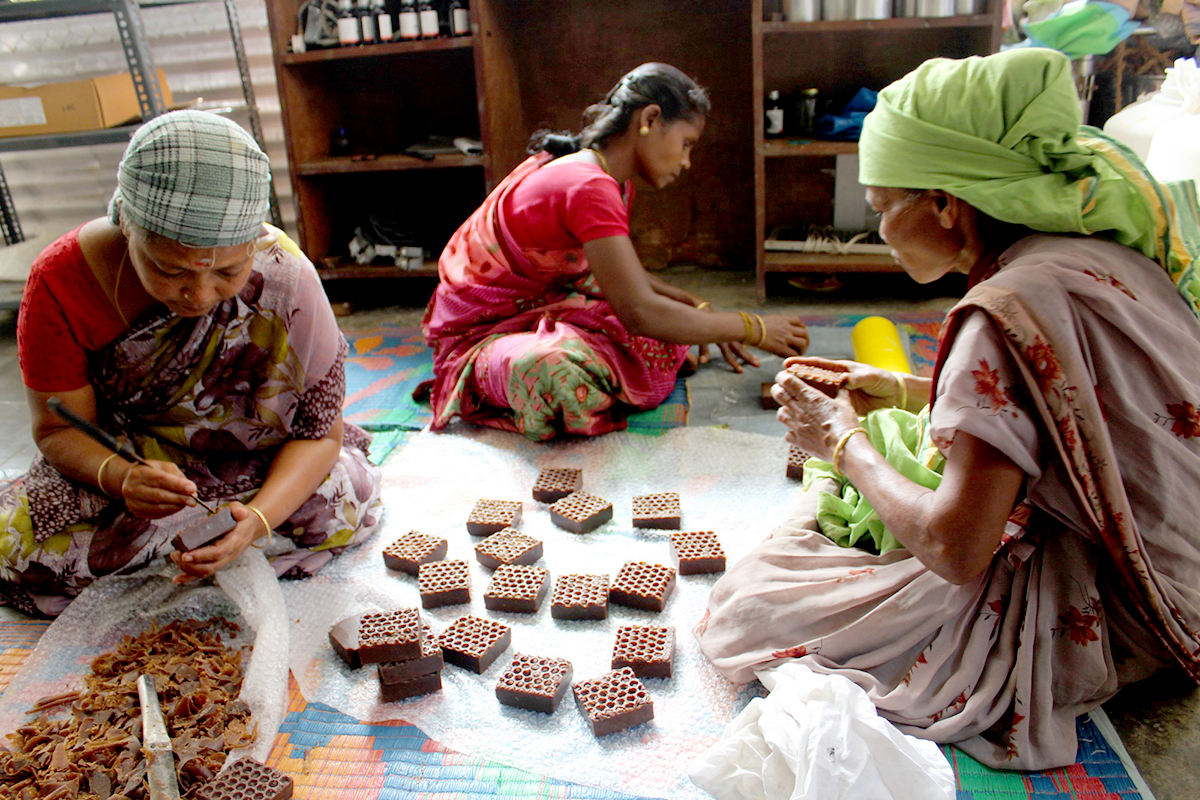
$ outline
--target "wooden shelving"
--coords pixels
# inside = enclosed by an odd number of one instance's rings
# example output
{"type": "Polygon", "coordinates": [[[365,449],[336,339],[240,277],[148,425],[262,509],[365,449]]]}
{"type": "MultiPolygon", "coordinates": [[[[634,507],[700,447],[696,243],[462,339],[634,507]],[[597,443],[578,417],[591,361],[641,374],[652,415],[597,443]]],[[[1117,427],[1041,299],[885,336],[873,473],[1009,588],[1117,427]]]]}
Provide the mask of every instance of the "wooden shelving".
{"type": "Polygon", "coordinates": [[[781,139],[771,139],[762,143],[762,152],[765,157],[793,157],[816,156],[830,156],[856,154],[858,150],[857,142],[845,142],[798,139],[791,140],[781,139]]]}
{"type": "Polygon", "coordinates": [[[475,43],[472,36],[463,36],[405,42],[378,43],[356,47],[342,47],[313,50],[302,53],[285,53],[280,55],[279,63],[287,66],[378,57],[388,57],[409,54],[434,52],[457,49],[472,49],[475,43]]]}
{"type": "Polygon", "coordinates": [[[891,255],[852,254],[846,255],[815,253],[802,253],[782,251],[767,251],[764,256],[764,262],[769,272],[873,273],[901,271],[891,255]]]}
{"type": "Polygon", "coordinates": [[[972,15],[930,18],[920,17],[907,17],[873,20],[848,20],[801,22],[762,22],[763,35],[823,32],[904,31],[955,28],[983,28],[990,29],[996,22],[991,14],[972,15]]]}
{"type": "Polygon", "coordinates": [[[428,160],[406,155],[388,154],[368,158],[356,157],[332,157],[312,159],[296,165],[295,169],[298,174],[306,176],[333,175],[351,173],[376,173],[397,171],[481,167],[485,164],[481,155],[439,154],[428,160]]]}
{"type": "Polygon", "coordinates": [[[416,278],[434,279],[438,278],[437,262],[433,260],[427,260],[422,268],[413,270],[387,265],[362,265],[351,262],[340,263],[335,266],[325,266],[318,269],[318,274],[323,281],[377,279],[416,278]]]}

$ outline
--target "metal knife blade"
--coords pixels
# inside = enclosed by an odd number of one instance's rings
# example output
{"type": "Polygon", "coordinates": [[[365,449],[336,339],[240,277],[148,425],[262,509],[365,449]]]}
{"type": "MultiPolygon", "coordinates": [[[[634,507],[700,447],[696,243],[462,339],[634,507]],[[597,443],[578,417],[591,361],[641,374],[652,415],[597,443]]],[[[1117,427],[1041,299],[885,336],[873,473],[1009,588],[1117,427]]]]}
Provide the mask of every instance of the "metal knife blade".
{"type": "Polygon", "coordinates": [[[143,750],[147,759],[147,778],[151,800],[179,800],[179,795],[172,746],[153,681],[150,675],[143,674],[136,680],[142,715],[143,739],[143,750]]]}

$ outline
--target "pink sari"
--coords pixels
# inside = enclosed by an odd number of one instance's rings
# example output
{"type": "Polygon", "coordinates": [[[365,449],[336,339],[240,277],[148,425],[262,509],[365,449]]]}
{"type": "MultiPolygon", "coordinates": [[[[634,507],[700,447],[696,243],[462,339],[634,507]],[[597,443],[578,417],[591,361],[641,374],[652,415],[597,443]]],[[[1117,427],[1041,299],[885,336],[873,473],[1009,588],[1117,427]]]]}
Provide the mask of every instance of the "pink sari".
{"type": "Polygon", "coordinates": [[[516,185],[551,159],[543,153],[526,160],[501,182],[452,237],[439,260],[440,283],[426,311],[422,330],[434,352],[433,429],[444,428],[456,414],[471,423],[519,432],[533,439],[549,439],[561,434],[596,435],[625,428],[627,413],[656,407],[671,393],[688,347],[629,334],[602,295],[590,271],[582,247],[565,250],[524,249],[515,242],[504,217],[504,200],[516,185]]]}

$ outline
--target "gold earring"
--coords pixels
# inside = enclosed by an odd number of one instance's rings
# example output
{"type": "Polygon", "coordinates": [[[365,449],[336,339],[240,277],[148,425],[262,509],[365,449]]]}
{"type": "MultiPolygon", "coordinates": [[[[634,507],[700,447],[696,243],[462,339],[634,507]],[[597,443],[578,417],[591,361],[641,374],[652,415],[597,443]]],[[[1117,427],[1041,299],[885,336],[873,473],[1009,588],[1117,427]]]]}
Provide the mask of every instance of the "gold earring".
{"type": "Polygon", "coordinates": [[[650,133],[650,128],[646,125],[642,125],[639,130],[639,135],[645,136],[650,133]]]}

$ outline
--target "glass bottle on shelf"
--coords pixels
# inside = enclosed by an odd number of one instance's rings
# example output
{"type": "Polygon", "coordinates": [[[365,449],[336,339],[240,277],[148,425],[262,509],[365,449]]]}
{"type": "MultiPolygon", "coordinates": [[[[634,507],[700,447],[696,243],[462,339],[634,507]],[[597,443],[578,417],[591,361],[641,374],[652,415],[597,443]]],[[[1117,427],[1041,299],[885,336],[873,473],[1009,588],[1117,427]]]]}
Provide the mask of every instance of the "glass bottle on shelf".
{"type": "Polygon", "coordinates": [[[376,40],[376,31],[374,11],[371,6],[371,0],[357,0],[357,13],[360,27],[361,41],[364,44],[374,43],[376,40]]]}
{"type": "Polygon", "coordinates": [[[398,16],[399,38],[404,41],[412,41],[420,38],[419,14],[415,0],[402,0],[402,2],[398,16]]]}
{"type": "Polygon", "coordinates": [[[449,15],[452,35],[457,36],[464,36],[470,34],[470,19],[467,0],[451,0],[449,7],[449,15]]]}
{"type": "Polygon", "coordinates": [[[431,0],[422,0],[419,4],[418,9],[420,24],[420,37],[423,39],[438,38],[440,34],[440,22],[438,12],[431,0]]]}
{"type": "Polygon", "coordinates": [[[394,33],[391,14],[386,8],[383,0],[372,0],[372,9],[375,19],[377,33],[377,37],[380,42],[388,42],[392,41],[394,33]]]}
{"type": "Polygon", "coordinates": [[[775,136],[782,135],[784,127],[784,111],[779,90],[771,90],[768,95],[765,111],[766,121],[765,133],[769,136],[775,136]]]}
{"type": "Polygon", "coordinates": [[[361,41],[361,36],[358,16],[351,0],[338,0],[336,23],[339,45],[344,46],[358,45],[361,41]]]}
{"type": "Polygon", "coordinates": [[[799,110],[799,124],[797,133],[806,137],[815,135],[817,115],[817,106],[819,90],[815,88],[807,88],[803,90],[799,110]]]}

